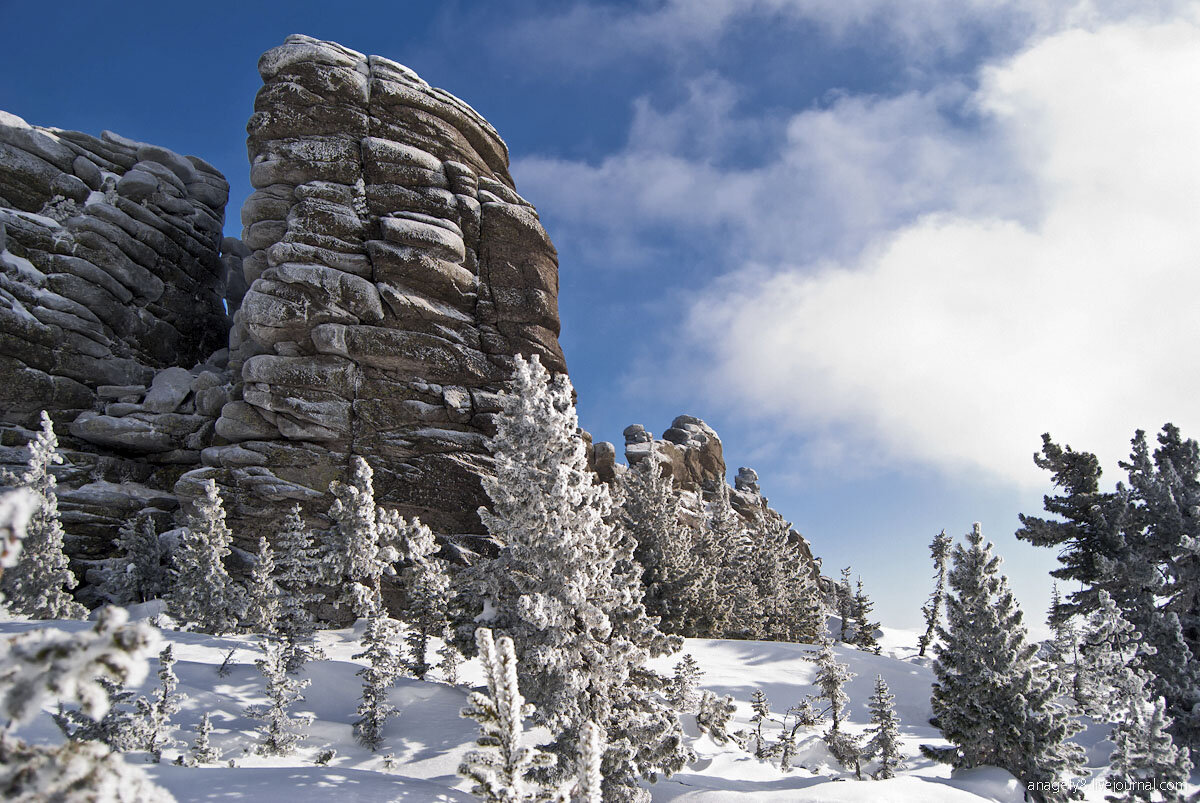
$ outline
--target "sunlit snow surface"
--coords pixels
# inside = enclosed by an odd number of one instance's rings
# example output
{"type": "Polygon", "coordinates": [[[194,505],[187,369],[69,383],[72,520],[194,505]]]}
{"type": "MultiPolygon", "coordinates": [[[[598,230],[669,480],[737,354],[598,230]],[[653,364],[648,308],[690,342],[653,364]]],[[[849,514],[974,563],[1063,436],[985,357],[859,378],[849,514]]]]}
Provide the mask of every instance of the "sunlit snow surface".
{"type": "MultiPolygon", "coordinates": [[[[361,662],[353,660],[362,625],[318,634],[328,660],[308,665],[303,675],[313,681],[297,710],[315,717],[297,751],[287,758],[261,757],[254,752],[256,722],[244,716],[245,707],[265,702],[263,680],[253,662],[262,655],[258,636],[212,637],[164,629],[163,638],[175,644],[180,691],[188,695],[175,719],[175,738],[190,744],[202,714],[209,711],[213,728],[211,739],[226,765],[191,768],[171,765],[179,750],[167,750],[162,764],[145,764],[152,778],[182,801],[414,801],[471,801],[467,785],[455,772],[476,736],[475,723],[458,717],[471,685],[483,682],[475,661],[460,667],[460,686],[400,678],[390,698],[401,714],[388,722],[383,747],[375,754],[356,745],[351,732],[359,696],[361,662]],[[219,678],[217,671],[231,647],[236,650],[228,676],[219,678]],[[314,763],[318,754],[332,747],[337,753],[326,767],[314,763]],[[391,770],[384,768],[387,754],[394,756],[391,770]]],[[[859,733],[869,725],[867,703],[877,674],[883,675],[895,695],[908,761],[898,778],[885,781],[858,780],[834,763],[819,738],[821,728],[801,733],[793,768],[786,773],[731,744],[719,745],[696,731],[694,717],[685,717],[685,728],[700,759],[692,766],[651,786],[654,801],[860,801],[908,803],[1014,802],[1023,800],[1021,785],[1006,772],[990,768],[954,773],[919,756],[920,743],[945,744],[929,723],[930,660],[915,658],[915,634],[884,628],[882,657],[839,646],[837,654],[857,675],[846,687],[851,700],[849,729],[859,733]]],[[[694,655],[704,671],[703,687],[739,701],[735,729],[751,729],[749,695],[761,687],[777,713],[813,694],[814,665],[803,658],[811,648],[795,644],[688,639],[683,650],[694,655]]],[[[30,741],[57,741],[61,736],[47,714],[17,732],[30,741]]],[[[1109,750],[1102,728],[1093,728],[1084,734],[1096,777],[1109,750]]],[[[43,625],[20,619],[0,620],[0,635],[16,634],[43,625]]],[[[141,693],[148,694],[157,682],[154,661],[141,693]]],[[[1087,800],[1103,801],[1105,791],[1098,785],[1087,789],[1087,800]]],[[[87,622],[51,623],[68,630],[86,629],[87,622]]],[[[679,655],[655,663],[668,674],[679,655]]],[[[130,761],[144,761],[144,754],[129,754],[130,761]]],[[[778,723],[766,731],[777,738],[778,723]]]]}

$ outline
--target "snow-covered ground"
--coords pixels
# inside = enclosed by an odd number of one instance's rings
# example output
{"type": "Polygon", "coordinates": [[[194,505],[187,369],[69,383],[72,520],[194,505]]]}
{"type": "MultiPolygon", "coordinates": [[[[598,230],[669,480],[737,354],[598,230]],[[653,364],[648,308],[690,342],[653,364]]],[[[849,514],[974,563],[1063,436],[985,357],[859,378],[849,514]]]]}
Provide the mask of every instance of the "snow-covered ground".
{"type": "MultiPolygon", "coordinates": [[[[247,706],[265,702],[264,682],[253,662],[263,654],[255,636],[215,637],[165,630],[162,637],[175,645],[180,691],[188,696],[175,718],[175,738],[190,744],[203,712],[211,714],[213,743],[226,765],[191,768],[171,764],[180,751],[168,749],[161,764],[146,764],[150,776],[182,801],[241,800],[263,801],[469,801],[473,799],[455,771],[477,735],[474,722],[458,717],[471,685],[483,682],[474,661],[460,668],[460,686],[401,678],[390,698],[401,713],[387,724],[384,745],[376,754],[357,745],[351,731],[360,692],[359,663],[350,657],[359,650],[360,627],[319,633],[327,660],[307,665],[303,675],[313,681],[297,710],[315,717],[297,751],[288,757],[265,758],[254,753],[256,721],[245,716],[247,706]],[[216,672],[231,648],[235,650],[227,677],[216,672]],[[337,754],[325,765],[315,764],[318,754],[333,748],[337,754]]],[[[916,634],[884,628],[881,657],[840,645],[835,651],[857,676],[845,688],[850,698],[849,730],[861,733],[869,724],[867,704],[876,675],[883,675],[895,696],[908,760],[896,779],[859,781],[832,761],[816,728],[801,733],[792,770],[784,772],[731,743],[719,745],[697,731],[693,717],[685,717],[685,727],[699,757],[697,763],[651,787],[654,801],[861,801],[909,803],[965,803],[969,801],[1022,801],[1022,786],[1007,772],[990,768],[955,773],[920,756],[918,744],[945,744],[929,723],[930,659],[916,659],[916,634]]],[[[811,647],[783,643],[690,639],[684,645],[704,669],[703,687],[736,698],[739,710],[730,730],[751,729],[749,697],[760,688],[780,713],[813,693],[814,664],[804,659],[811,647]]],[[[1110,748],[1100,727],[1083,733],[1097,782],[1085,787],[1088,800],[1104,800],[1103,763],[1110,748]]],[[[17,732],[31,741],[58,741],[62,736],[45,713],[17,732]]],[[[45,624],[12,618],[0,622],[0,636],[22,632],[45,624]]],[[[157,682],[155,661],[141,691],[147,695],[157,682]]],[[[89,627],[84,622],[57,622],[50,625],[73,631],[89,627]]],[[[656,667],[669,674],[678,656],[658,660],[656,667]]],[[[780,727],[774,723],[766,732],[775,739],[780,727]]],[[[129,761],[145,761],[145,754],[129,754],[129,761]]],[[[1192,793],[1200,777],[1193,775],[1192,793]]]]}

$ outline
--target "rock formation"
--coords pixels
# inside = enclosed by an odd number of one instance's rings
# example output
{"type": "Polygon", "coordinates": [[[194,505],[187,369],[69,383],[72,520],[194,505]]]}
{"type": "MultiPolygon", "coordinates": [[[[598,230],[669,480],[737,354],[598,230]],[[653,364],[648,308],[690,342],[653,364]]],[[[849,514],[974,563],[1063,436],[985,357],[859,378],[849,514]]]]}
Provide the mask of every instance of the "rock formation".
{"type": "Polygon", "coordinates": [[[491,465],[484,444],[514,354],[537,355],[554,373],[567,370],[558,341],[557,256],[533,208],[514,191],[506,147],[494,129],[471,108],[395,62],[299,35],[263,55],[258,68],[264,82],[247,128],[253,192],[242,211],[246,290],[230,338],[233,393],[215,425],[222,443],[203,451],[203,468],[187,473],[176,488],[182,497],[197,494],[200,481],[214,477],[225,492],[229,512],[250,544],[285,501],[302,501],[312,515],[324,513],[328,482],[344,476],[350,454],[366,455],[374,468],[377,495],[407,515],[418,515],[441,534],[480,533],[476,509],[486,502],[478,479],[491,465]]]}
{"type": "Polygon", "coordinates": [[[130,511],[157,507],[166,519],[176,504],[169,489],[181,466],[195,465],[213,430],[214,416],[205,416],[194,401],[203,386],[222,383],[228,326],[224,303],[226,265],[221,256],[223,214],[229,187],[222,176],[206,162],[105,132],[98,138],[77,132],[31,126],[11,114],[0,112],[0,439],[0,462],[16,466],[24,461],[24,446],[42,408],[51,412],[70,460],[62,471],[62,509],[74,557],[90,557],[107,551],[112,531],[130,511]]]}

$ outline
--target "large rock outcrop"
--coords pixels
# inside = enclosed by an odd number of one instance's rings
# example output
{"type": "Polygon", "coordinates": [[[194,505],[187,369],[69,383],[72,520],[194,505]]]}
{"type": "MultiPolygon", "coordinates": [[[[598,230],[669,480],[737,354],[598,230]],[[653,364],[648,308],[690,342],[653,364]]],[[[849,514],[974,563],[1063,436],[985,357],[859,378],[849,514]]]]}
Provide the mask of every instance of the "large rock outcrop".
{"type": "Polygon", "coordinates": [[[247,541],[270,529],[284,502],[300,501],[313,516],[325,513],[329,481],[344,477],[351,453],[365,456],[374,467],[377,495],[407,515],[418,515],[442,534],[467,535],[482,532],[475,511],[486,502],[478,477],[491,469],[484,442],[514,354],[537,355],[552,372],[566,371],[558,341],[557,256],[533,208],[513,190],[506,147],[492,127],[464,102],[429,85],[399,63],[302,36],[293,36],[260,58],[261,87],[247,129],[253,193],[242,210],[245,290],[230,336],[232,395],[215,424],[220,443],[203,451],[203,467],[185,474],[175,489],[183,498],[196,495],[203,480],[213,478],[221,485],[240,536],[247,541]]]}
{"type": "Polygon", "coordinates": [[[224,302],[229,257],[222,259],[222,227],[228,185],[219,172],[200,159],[104,132],[99,138],[77,132],[34,126],[0,111],[0,444],[0,464],[20,465],[25,459],[23,446],[43,409],[51,412],[69,461],[61,468],[61,505],[74,557],[95,557],[108,550],[114,529],[130,512],[150,507],[169,519],[176,502],[169,490],[182,469],[198,464],[201,449],[210,444],[216,416],[203,414],[194,400],[202,384],[223,384],[228,325],[224,302]]]}

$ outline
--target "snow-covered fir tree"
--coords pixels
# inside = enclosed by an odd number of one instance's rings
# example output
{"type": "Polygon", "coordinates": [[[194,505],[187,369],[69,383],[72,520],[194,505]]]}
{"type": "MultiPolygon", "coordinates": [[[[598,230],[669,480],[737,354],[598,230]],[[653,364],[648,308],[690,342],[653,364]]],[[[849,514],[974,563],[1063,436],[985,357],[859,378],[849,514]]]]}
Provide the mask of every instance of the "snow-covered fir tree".
{"type": "Polygon", "coordinates": [[[1006,769],[1049,801],[1061,799],[1069,775],[1078,773],[1082,760],[1082,748],[1067,740],[1081,728],[1056,701],[1061,691],[1054,669],[1036,658],[1036,645],[1028,644],[1020,610],[999,570],[1000,558],[993,554],[991,543],[985,543],[978,522],[966,537],[967,544],[954,546],[949,576],[946,625],[938,627],[932,705],[936,721],[952,747],[939,749],[921,746],[925,755],[956,767],[996,766],[1006,769]]]}
{"type": "Polygon", "coordinates": [[[153,519],[147,513],[140,513],[120,526],[119,536],[114,542],[119,554],[111,560],[104,573],[102,588],[105,594],[116,604],[125,605],[142,602],[159,597],[165,590],[167,579],[167,569],[162,565],[163,554],[153,519]]]}
{"type": "Polygon", "coordinates": [[[922,614],[926,628],[918,640],[919,648],[919,656],[923,657],[933,638],[939,621],[944,598],[947,561],[953,540],[943,529],[933,540],[930,545],[931,556],[934,563],[934,573],[935,587],[928,600],[922,608],[922,614]]]}
{"type": "Polygon", "coordinates": [[[476,798],[487,803],[532,803],[545,797],[545,790],[529,777],[534,769],[554,764],[554,757],[524,743],[524,720],[533,714],[533,706],[526,702],[519,689],[517,663],[512,640],[505,636],[494,642],[491,630],[480,627],[476,633],[476,643],[488,690],[487,694],[472,692],[467,705],[460,714],[476,721],[480,726],[479,749],[468,753],[459,768],[458,773],[473,782],[472,793],[476,798]]]}
{"type": "Polygon", "coordinates": [[[840,627],[838,640],[844,643],[852,642],[853,638],[854,594],[850,579],[851,575],[851,567],[844,567],[841,572],[840,580],[835,587],[835,603],[836,611],[840,621],[840,627]]]}
{"type": "Polygon", "coordinates": [[[728,726],[737,708],[732,696],[719,697],[713,692],[705,689],[702,693],[696,717],[698,727],[701,732],[709,734],[712,739],[720,745],[736,737],[728,732],[728,726]]]}
{"type": "Polygon", "coordinates": [[[688,603],[707,596],[704,592],[703,579],[697,576],[693,529],[681,520],[680,496],[651,441],[651,454],[621,475],[622,498],[619,513],[621,523],[636,543],[634,558],[643,570],[644,604],[649,615],[658,617],[663,630],[670,633],[694,635],[691,623],[697,613],[688,603]]]}
{"type": "Polygon", "coordinates": [[[431,530],[415,518],[408,522],[402,522],[398,544],[399,559],[407,565],[400,572],[400,582],[405,594],[403,621],[408,625],[404,638],[407,652],[402,661],[404,668],[418,679],[424,679],[431,667],[427,659],[429,641],[431,637],[444,635],[447,631],[450,581],[446,562],[436,556],[438,546],[431,530]]]}
{"type": "Polygon", "coordinates": [[[699,681],[703,673],[698,663],[689,652],[683,656],[674,668],[674,675],[668,691],[668,698],[674,708],[681,713],[696,713],[700,698],[699,681]]]}
{"type": "Polygon", "coordinates": [[[246,613],[242,621],[243,628],[249,632],[272,636],[277,635],[278,622],[281,608],[282,593],[275,576],[276,571],[275,554],[266,536],[260,536],[251,573],[246,588],[246,613]]]}
{"type": "Polygon", "coordinates": [[[301,692],[310,685],[310,681],[293,678],[287,673],[287,657],[281,645],[268,643],[264,646],[265,657],[254,662],[267,682],[268,704],[249,707],[246,715],[264,722],[258,729],[261,739],[256,751],[265,755],[286,755],[292,752],[296,743],[302,738],[302,729],[311,719],[305,715],[292,717],[291,709],[295,704],[304,700],[301,692]]]}
{"type": "Polygon", "coordinates": [[[832,639],[824,635],[820,642],[820,651],[812,658],[818,666],[814,681],[819,690],[818,699],[826,700],[827,705],[821,715],[830,717],[831,727],[822,737],[833,757],[845,767],[854,769],[857,776],[860,770],[861,747],[855,738],[842,729],[848,697],[844,689],[844,684],[855,676],[849,669],[848,665],[837,661],[832,639]]]}
{"type": "Polygon", "coordinates": [[[1078,649],[1078,637],[1072,619],[1062,613],[1062,598],[1056,582],[1052,586],[1051,602],[1046,624],[1051,628],[1051,637],[1046,644],[1046,660],[1055,670],[1063,691],[1070,691],[1077,705],[1081,703],[1082,693],[1076,668],[1076,660],[1078,649]]]}
{"type": "Polygon", "coordinates": [[[483,479],[493,510],[480,509],[480,518],[501,547],[496,559],[479,562],[468,571],[459,593],[460,634],[477,619],[512,638],[518,655],[521,689],[535,706],[537,719],[556,735],[552,747],[559,757],[558,775],[569,771],[582,722],[592,719],[606,731],[605,771],[606,796],[614,801],[643,797],[635,776],[671,772],[690,756],[675,716],[654,694],[666,682],[644,669],[654,644],[670,644],[645,616],[640,588],[635,595],[628,585],[639,578],[632,570],[633,541],[610,525],[611,499],[607,487],[594,479],[580,438],[569,380],[564,375],[551,378],[536,357],[516,360],[514,377],[496,420],[496,435],[488,442],[495,459],[495,477],[483,479]]]}
{"type": "Polygon", "coordinates": [[[1120,803],[1157,800],[1168,801],[1183,800],[1182,792],[1193,765],[1186,750],[1175,745],[1169,731],[1170,719],[1165,713],[1165,700],[1158,696],[1149,706],[1144,698],[1130,696],[1123,720],[1114,730],[1112,737],[1115,747],[1110,759],[1110,766],[1107,780],[1116,794],[1107,796],[1106,800],[1120,803]]]}
{"type": "Polygon", "coordinates": [[[76,741],[100,741],[116,752],[122,752],[141,749],[145,742],[143,718],[135,711],[138,702],[136,692],[102,676],[98,681],[104,688],[108,698],[107,711],[98,719],[94,719],[75,707],[67,707],[60,701],[57,713],[51,715],[55,723],[68,739],[76,741]]]}
{"type": "Polygon", "coordinates": [[[755,743],[754,752],[756,758],[763,758],[771,753],[769,741],[765,740],[763,736],[763,725],[770,720],[770,711],[769,702],[762,689],[756,689],[750,698],[750,702],[753,713],[749,721],[755,725],[754,739],[755,743]]]}
{"type": "Polygon", "coordinates": [[[242,588],[232,580],[223,562],[230,553],[232,534],[225,522],[225,510],[215,482],[210,479],[204,482],[204,496],[197,500],[180,537],[180,545],[173,556],[174,566],[172,586],[166,598],[169,613],[181,623],[191,624],[200,632],[219,635],[235,631],[244,611],[244,596],[242,588]]]}
{"type": "Polygon", "coordinates": [[[719,591],[707,604],[707,615],[712,621],[712,637],[735,638],[761,638],[764,634],[764,619],[761,599],[752,574],[754,546],[746,526],[731,505],[729,486],[720,482],[709,505],[709,513],[705,521],[703,536],[704,550],[698,558],[716,569],[715,588],[719,591]]]}
{"type": "Polygon", "coordinates": [[[151,700],[139,699],[138,709],[142,717],[142,731],[144,735],[144,748],[156,763],[161,760],[163,750],[177,743],[171,736],[171,719],[179,711],[180,703],[186,696],[177,693],[178,679],[174,671],[175,659],[172,644],[168,644],[159,654],[160,668],[158,674],[160,683],[151,700]]]}
{"type": "Polygon", "coordinates": [[[63,549],[64,532],[60,521],[56,491],[57,481],[52,472],[52,466],[63,463],[50,416],[44,410],[41,415],[41,429],[28,445],[29,455],[25,471],[18,477],[8,475],[0,479],[5,485],[27,488],[36,495],[36,506],[27,522],[19,559],[3,573],[3,588],[9,606],[14,612],[38,619],[79,619],[87,615],[87,608],[74,601],[69,592],[78,585],[63,549]]]}
{"type": "Polygon", "coordinates": [[[439,661],[436,668],[445,682],[453,685],[458,683],[458,667],[462,662],[462,655],[452,641],[446,640],[438,650],[439,661]]]}
{"type": "Polygon", "coordinates": [[[275,543],[275,569],[274,580],[279,592],[279,609],[275,624],[275,629],[287,652],[289,672],[295,672],[308,660],[319,657],[320,651],[314,640],[316,621],[312,608],[325,597],[317,588],[321,554],[311,531],[305,524],[300,505],[296,504],[289,510],[281,524],[275,543]]]}
{"type": "Polygon", "coordinates": [[[878,767],[873,775],[877,780],[895,777],[895,771],[903,766],[903,758],[899,738],[899,721],[894,708],[894,698],[885,680],[880,674],[876,679],[874,691],[869,703],[872,726],[866,730],[871,735],[863,750],[864,760],[878,759],[878,767]]]}
{"type": "Polygon", "coordinates": [[[389,693],[401,671],[401,661],[397,636],[399,631],[398,623],[390,618],[381,610],[370,618],[362,639],[363,651],[354,655],[355,659],[366,659],[367,665],[355,673],[364,679],[360,705],[357,710],[358,718],[354,724],[354,734],[359,743],[374,751],[382,744],[383,732],[387,719],[396,713],[396,709],[389,703],[389,693]]]}
{"type": "Polygon", "coordinates": [[[880,626],[879,622],[871,621],[870,615],[873,609],[874,605],[864,591],[861,576],[858,580],[853,602],[853,622],[854,636],[853,643],[861,650],[872,652],[878,655],[880,651],[880,646],[875,636],[875,632],[880,626]]]}
{"type": "Polygon", "coordinates": [[[191,746],[188,758],[188,763],[191,767],[206,764],[214,764],[220,762],[220,753],[212,746],[210,737],[212,732],[211,718],[209,712],[204,712],[196,731],[196,737],[191,746]]]}
{"type": "Polygon", "coordinates": [[[373,616],[380,602],[382,577],[390,573],[398,556],[394,544],[395,530],[393,514],[377,507],[374,493],[372,469],[364,458],[355,454],[351,460],[350,480],[346,483],[334,481],[329,489],[335,500],[328,514],[335,524],[328,534],[323,553],[323,566],[326,584],[340,591],[331,601],[338,607],[347,607],[359,618],[373,616]]]}
{"type": "MultiPolygon", "coordinates": [[[[46,628],[12,637],[5,655],[0,660],[0,716],[17,723],[30,721],[51,697],[66,705],[77,704],[83,715],[100,722],[107,712],[110,698],[108,688],[139,684],[147,672],[147,657],[156,645],[158,634],[144,623],[128,624],[124,609],[102,608],[92,629],[74,634],[46,628]]],[[[143,771],[100,742],[68,740],[61,745],[31,745],[14,736],[7,728],[0,730],[0,799],[15,801],[63,801],[69,803],[104,800],[119,803],[165,803],[174,797],[149,781],[143,771]]],[[[10,551],[2,560],[6,563],[14,556],[10,551]]]]}
{"type": "Polygon", "coordinates": [[[1143,699],[1145,679],[1134,664],[1143,640],[1133,625],[1124,618],[1107,592],[1102,590],[1098,594],[1099,607],[1088,616],[1079,644],[1078,664],[1076,669],[1077,699],[1082,711],[1097,721],[1116,723],[1125,712],[1127,699],[1143,699]]]}
{"type": "Polygon", "coordinates": [[[748,565],[758,598],[762,619],[761,638],[775,641],[814,642],[825,625],[824,607],[820,600],[820,592],[808,562],[793,542],[790,524],[782,519],[772,521],[758,516],[753,522],[752,533],[756,542],[748,565]]]}

